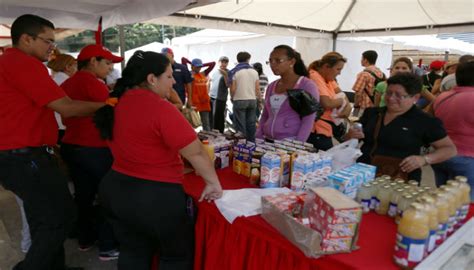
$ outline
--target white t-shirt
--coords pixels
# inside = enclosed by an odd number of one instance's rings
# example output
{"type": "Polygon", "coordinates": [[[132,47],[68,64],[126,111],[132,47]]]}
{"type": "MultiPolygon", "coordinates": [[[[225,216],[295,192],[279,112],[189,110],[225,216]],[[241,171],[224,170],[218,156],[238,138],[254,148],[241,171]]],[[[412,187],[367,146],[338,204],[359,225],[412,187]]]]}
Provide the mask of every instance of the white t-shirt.
{"type": "Polygon", "coordinates": [[[287,95],[285,94],[274,94],[270,96],[270,103],[272,111],[274,114],[279,111],[279,110],[284,102],[287,98],[287,95]]]}
{"type": "Polygon", "coordinates": [[[443,78],[443,79],[440,86],[440,90],[443,91],[447,91],[451,89],[456,86],[457,86],[455,74],[450,74],[443,78]]]}
{"type": "MultiPolygon", "coordinates": [[[[69,78],[69,77],[66,73],[62,72],[58,72],[53,75],[53,80],[60,86],[63,82],[69,78]]],[[[61,116],[59,113],[55,112],[55,118],[57,122],[59,130],[65,130],[66,128],[62,122],[61,116]]]]}
{"type": "Polygon", "coordinates": [[[232,100],[256,100],[256,94],[255,92],[256,88],[256,84],[259,80],[259,76],[256,70],[250,68],[246,68],[248,69],[243,69],[236,72],[233,78],[236,84],[236,90],[232,100]]]}

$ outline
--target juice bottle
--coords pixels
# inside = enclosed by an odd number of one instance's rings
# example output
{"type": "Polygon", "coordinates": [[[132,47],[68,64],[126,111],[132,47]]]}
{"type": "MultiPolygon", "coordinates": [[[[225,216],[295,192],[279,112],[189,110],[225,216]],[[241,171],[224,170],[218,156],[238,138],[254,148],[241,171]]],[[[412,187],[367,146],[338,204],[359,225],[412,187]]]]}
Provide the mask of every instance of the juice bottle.
{"type": "Polygon", "coordinates": [[[362,209],[364,213],[366,213],[370,211],[370,204],[372,196],[372,186],[370,183],[366,183],[362,185],[358,191],[357,196],[357,201],[362,205],[362,209]]]}
{"type": "Polygon", "coordinates": [[[462,200],[463,192],[461,189],[460,184],[458,181],[452,180],[448,180],[447,183],[448,186],[453,188],[453,193],[455,197],[456,201],[456,217],[455,221],[454,230],[456,230],[460,227],[462,218],[461,217],[462,208],[463,202],[462,200]]]}
{"type": "Polygon", "coordinates": [[[404,190],[403,188],[397,188],[396,190],[392,191],[392,193],[389,205],[389,209],[387,213],[390,217],[396,217],[397,215],[397,208],[401,197],[404,190]]]}
{"type": "Polygon", "coordinates": [[[412,186],[416,187],[420,186],[419,185],[418,181],[414,180],[409,180],[407,183],[412,186]]]}
{"type": "Polygon", "coordinates": [[[378,214],[382,215],[386,215],[388,211],[390,201],[391,197],[391,186],[387,184],[379,188],[377,195],[378,201],[378,202],[374,211],[378,214]]]}
{"type": "Polygon", "coordinates": [[[379,202],[377,197],[379,186],[381,186],[384,181],[383,179],[381,179],[374,181],[372,184],[372,196],[370,204],[370,208],[371,210],[375,210],[376,206],[378,203],[379,202]]]}
{"type": "Polygon", "coordinates": [[[461,217],[461,221],[463,224],[465,220],[469,209],[470,202],[471,202],[470,198],[470,194],[471,188],[467,181],[468,179],[464,176],[456,176],[455,179],[460,183],[460,187],[462,195],[462,204],[461,217]]]}
{"type": "Polygon", "coordinates": [[[454,191],[452,187],[445,185],[441,186],[439,189],[447,195],[449,210],[449,216],[447,232],[447,236],[449,236],[454,232],[454,228],[456,221],[456,200],[454,191]]]}
{"type": "Polygon", "coordinates": [[[398,230],[394,255],[394,260],[396,264],[405,269],[412,269],[425,257],[426,242],[429,237],[429,217],[421,204],[416,202],[411,204],[409,208],[404,213],[398,226],[398,230]]]}
{"type": "Polygon", "coordinates": [[[214,145],[209,142],[208,140],[203,140],[202,143],[212,163],[214,162],[215,153],[214,152],[214,145]]]}
{"type": "Polygon", "coordinates": [[[397,209],[397,215],[395,219],[395,221],[398,225],[402,217],[404,212],[412,202],[413,201],[413,197],[408,193],[403,193],[403,194],[399,200],[398,206],[397,209]]]}
{"type": "Polygon", "coordinates": [[[438,191],[434,193],[435,205],[438,211],[438,224],[439,222],[438,229],[436,239],[435,247],[436,247],[442,244],[445,240],[447,236],[447,231],[449,219],[449,204],[448,199],[446,194],[440,191],[438,191]]]}
{"type": "Polygon", "coordinates": [[[427,244],[427,252],[428,254],[432,252],[435,248],[437,232],[439,223],[438,222],[438,211],[435,205],[435,201],[432,196],[424,195],[420,198],[420,200],[424,205],[426,210],[429,217],[429,229],[430,227],[429,238],[427,244]]]}

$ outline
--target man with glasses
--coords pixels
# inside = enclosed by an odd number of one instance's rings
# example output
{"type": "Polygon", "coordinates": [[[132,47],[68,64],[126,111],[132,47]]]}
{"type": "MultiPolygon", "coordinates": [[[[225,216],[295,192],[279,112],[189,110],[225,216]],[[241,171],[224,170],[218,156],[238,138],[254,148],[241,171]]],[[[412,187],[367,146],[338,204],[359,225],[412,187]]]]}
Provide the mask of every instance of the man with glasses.
{"type": "Polygon", "coordinates": [[[59,112],[63,117],[84,116],[91,115],[99,108],[106,104],[101,102],[72,101],[52,79],[42,62],[46,61],[55,46],[54,26],[50,21],[35,15],[26,14],[19,17],[12,23],[11,32],[13,48],[7,50],[0,58],[0,180],[4,187],[14,193],[23,200],[32,238],[32,244],[23,261],[19,262],[13,269],[62,270],[66,269],[63,243],[75,219],[75,209],[72,198],[67,187],[67,180],[60,171],[51,149],[57,142],[57,125],[53,111],[59,112]]]}

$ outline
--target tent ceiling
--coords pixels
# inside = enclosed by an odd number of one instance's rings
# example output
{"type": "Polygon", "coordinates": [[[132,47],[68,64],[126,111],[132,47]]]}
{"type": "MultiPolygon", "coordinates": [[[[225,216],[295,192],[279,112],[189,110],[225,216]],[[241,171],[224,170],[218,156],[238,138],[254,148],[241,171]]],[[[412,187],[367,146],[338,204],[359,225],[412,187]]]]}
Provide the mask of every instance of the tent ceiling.
{"type": "Polygon", "coordinates": [[[158,17],[167,15],[187,7],[192,7],[215,2],[219,0],[135,0],[131,1],[123,0],[0,0],[0,23],[11,24],[16,17],[26,13],[35,14],[46,18],[50,20],[58,27],[64,28],[85,29],[97,29],[97,23],[100,16],[103,16],[103,25],[104,29],[111,26],[129,24],[143,21],[158,17]]]}
{"type": "Polygon", "coordinates": [[[465,31],[472,31],[474,27],[474,0],[468,0],[292,0],[232,0],[203,6],[176,13],[169,17],[199,20],[218,21],[222,23],[231,22],[238,24],[244,23],[264,26],[287,27],[304,30],[348,34],[378,32],[390,32],[422,30],[426,32],[430,30],[447,31],[451,28],[454,32],[465,31]]]}

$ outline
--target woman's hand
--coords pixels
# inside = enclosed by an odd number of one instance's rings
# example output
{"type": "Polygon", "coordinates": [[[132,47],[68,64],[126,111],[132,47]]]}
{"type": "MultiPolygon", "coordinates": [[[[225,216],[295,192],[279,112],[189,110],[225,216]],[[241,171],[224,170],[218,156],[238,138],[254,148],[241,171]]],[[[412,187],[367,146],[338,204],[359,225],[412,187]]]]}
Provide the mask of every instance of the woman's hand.
{"type": "Polygon", "coordinates": [[[204,200],[210,202],[219,198],[222,197],[222,189],[219,182],[215,183],[207,183],[200,197],[199,202],[203,201],[204,200]]]}
{"type": "Polygon", "coordinates": [[[425,158],[423,156],[417,155],[413,155],[403,159],[404,160],[400,163],[401,171],[409,173],[423,166],[427,163],[425,158]]]}
{"type": "Polygon", "coordinates": [[[355,128],[351,127],[348,131],[344,137],[345,140],[354,139],[361,139],[365,138],[365,134],[364,134],[362,129],[358,128],[355,128]]]}

